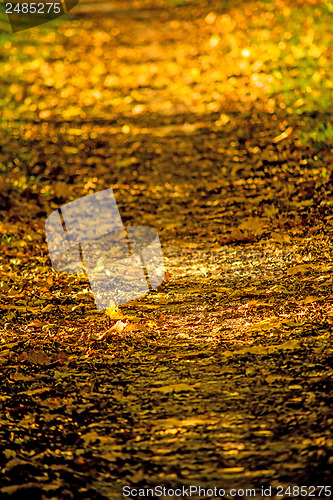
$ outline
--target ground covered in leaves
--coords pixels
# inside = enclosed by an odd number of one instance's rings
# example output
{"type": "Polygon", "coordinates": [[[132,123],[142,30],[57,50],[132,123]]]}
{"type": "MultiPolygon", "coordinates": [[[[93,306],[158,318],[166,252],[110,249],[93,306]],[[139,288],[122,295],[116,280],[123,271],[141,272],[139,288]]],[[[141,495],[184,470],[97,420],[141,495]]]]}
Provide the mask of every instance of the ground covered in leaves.
{"type": "Polygon", "coordinates": [[[332,406],[333,371],[332,244],[333,218],[332,127],[332,2],[315,0],[226,1],[191,2],[131,1],[93,4],[81,2],[67,18],[14,35],[1,33],[0,66],[3,82],[0,92],[1,124],[1,214],[0,447],[0,498],[65,499],[119,499],[126,484],[134,488],[196,486],[241,489],[233,498],[246,498],[246,488],[256,488],[256,498],[262,498],[261,487],[272,488],[271,498],[327,498],[329,490],[287,490],[288,486],[331,486],[333,465],[332,406]],[[99,339],[107,327],[105,314],[96,310],[86,276],[58,273],[51,268],[45,240],[44,220],[54,209],[74,199],[111,186],[125,224],[154,226],[159,232],[165,258],[166,278],[157,290],[114,311],[111,322],[128,321],[125,329],[99,339]]]}

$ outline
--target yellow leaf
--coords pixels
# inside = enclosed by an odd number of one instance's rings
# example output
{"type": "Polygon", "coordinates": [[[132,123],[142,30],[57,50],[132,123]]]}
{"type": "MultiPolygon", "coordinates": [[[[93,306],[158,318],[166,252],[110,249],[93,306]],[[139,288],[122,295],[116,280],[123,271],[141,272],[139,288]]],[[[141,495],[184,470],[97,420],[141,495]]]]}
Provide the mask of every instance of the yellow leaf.
{"type": "Polygon", "coordinates": [[[310,264],[300,264],[288,269],[287,272],[288,275],[303,274],[310,272],[313,268],[314,267],[310,264]]]}
{"type": "Polygon", "coordinates": [[[270,205],[272,206],[266,206],[264,209],[265,214],[266,216],[271,218],[275,216],[279,211],[279,209],[274,206],[274,204],[270,205]]]}
{"type": "Polygon", "coordinates": [[[266,225],[267,223],[268,222],[263,219],[258,217],[250,217],[246,219],[240,224],[239,229],[249,231],[254,234],[258,235],[262,234],[265,230],[266,225]]]}
{"type": "Polygon", "coordinates": [[[192,391],[196,390],[191,386],[185,383],[177,383],[179,384],[174,384],[160,387],[152,388],[151,391],[154,392],[161,392],[165,394],[176,392],[176,393],[181,392],[185,392],[192,391]]]}
{"type": "Polygon", "coordinates": [[[272,319],[267,319],[260,322],[251,326],[251,331],[256,332],[269,330],[273,328],[278,328],[281,326],[281,322],[276,318],[270,318],[272,319]]]}
{"type": "Polygon", "coordinates": [[[112,318],[117,314],[118,310],[118,305],[117,307],[112,299],[110,299],[109,306],[105,311],[106,315],[110,318],[112,318]]]}
{"type": "Polygon", "coordinates": [[[279,135],[277,136],[273,139],[273,143],[277,143],[285,139],[290,135],[293,130],[293,128],[292,127],[288,127],[286,130],[279,135]]]}
{"type": "Polygon", "coordinates": [[[58,198],[62,197],[64,198],[68,197],[71,193],[71,189],[66,182],[61,181],[57,181],[54,185],[53,189],[55,194],[58,198]]]}

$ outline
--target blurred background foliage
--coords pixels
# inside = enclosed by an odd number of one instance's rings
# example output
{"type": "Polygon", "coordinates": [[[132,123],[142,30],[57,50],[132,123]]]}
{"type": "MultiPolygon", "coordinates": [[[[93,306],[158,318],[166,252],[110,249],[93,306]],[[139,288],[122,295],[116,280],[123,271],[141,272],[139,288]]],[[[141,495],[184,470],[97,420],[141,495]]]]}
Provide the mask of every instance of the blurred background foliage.
{"type": "Polygon", "coordinates": [[[215,129],[221,129],[238,114],[267,116],[276,121],[278,135],[286,128],[283,116],[294,121],[293,141],[302,145],[310,144],[319,151],[332,142],[333,132],[331,120],[332,105],[333,45],[332,0],[282,0],[240,1],[133,0],[126,2],[82,2],[68,15],[38,27],[12,34],[2,4],[0,44],[0,111],[1,115],[0,130],[1,150],[0,167],[4,180],[1,190],[5,206],[10,205],[10,198],[24,192],[31,196],[56,196],[57,189],[50,181],[48,171],[57,172],[59,134],[67,144],[61,146],[64,163],[75,163],[77,155],[84,147],[84,141],[97,139],[96,124],[106,122],[124,134],[135,132],[135,121],[142,118],[147,124],[158,117],[170,117],[192,115],[199,121],[205,116],[211,116],[215,129]],[[139,17],[153,15],[155,27],[150,30],[136,21],[139,17]]]}

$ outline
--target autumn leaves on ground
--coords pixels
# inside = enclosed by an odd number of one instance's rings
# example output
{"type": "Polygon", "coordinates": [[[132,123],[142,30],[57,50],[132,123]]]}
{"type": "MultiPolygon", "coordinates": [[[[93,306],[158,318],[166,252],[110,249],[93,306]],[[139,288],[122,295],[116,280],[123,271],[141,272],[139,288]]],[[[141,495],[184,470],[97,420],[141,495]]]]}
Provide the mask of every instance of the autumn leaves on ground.
{"type": "MultiPolygon", "coordinates": [[[[257,488],[257,498],[261,498],[261,487],[272,488],[273,499],[281,485],[284,498],[305,498],[287,486],[330,486],[332,474],[333,301],[332,282],[333,177],[332,172],[332,1],[282,1],[133,1],[90,4],[82,1],[67,18],[12,35],[3,17],[0,55],[1,91],[1,213],[0,448],[0,498],[67,499],[119,499],[126,484],[134,488],[200,486],[204,488],[257,488]],[[51,267],[45,239],[45,218],[55,209],[72,200],[112,187],[124,224],[155,226],[161,239],[167,273],[164,283],[149,294],[110,312],[112,325],[121,319],[127,328],[102,336],[108,325],[106,314],[96,309],[86,276],[55,272],[51,267]]],[[[325,490],[304,490],[322,499],[325,490]]],[[[241,491],[233,498],[245,498],[241,491]]]]}

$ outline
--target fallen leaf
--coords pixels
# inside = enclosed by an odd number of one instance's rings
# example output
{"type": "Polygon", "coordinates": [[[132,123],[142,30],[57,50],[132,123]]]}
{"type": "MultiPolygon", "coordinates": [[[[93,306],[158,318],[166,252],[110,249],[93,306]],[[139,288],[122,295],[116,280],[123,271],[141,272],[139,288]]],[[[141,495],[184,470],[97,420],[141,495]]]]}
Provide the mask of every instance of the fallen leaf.
{"type": "Polygon", "coordinates": [[[150,390],[153,392],[161,392],[165,394],[176,392],[176,393],[181,392],[195,391],[195,388],[185,383],[178,383],[180,384],[176,384],[159,387],[153,388],[150,390]]]}

